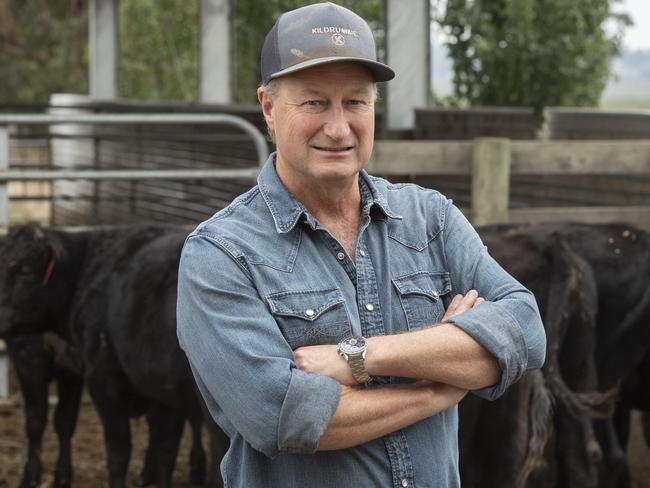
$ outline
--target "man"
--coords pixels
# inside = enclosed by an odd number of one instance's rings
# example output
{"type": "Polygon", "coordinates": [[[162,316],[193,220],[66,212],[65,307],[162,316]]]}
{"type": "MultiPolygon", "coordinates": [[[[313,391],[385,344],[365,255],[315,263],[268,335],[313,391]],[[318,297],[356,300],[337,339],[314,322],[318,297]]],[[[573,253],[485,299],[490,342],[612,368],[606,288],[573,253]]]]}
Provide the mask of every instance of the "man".
{"type": "Polygon", "coordinates": [[[364,20],[346,9],[330,3],[308,6],[283,14],[267,36],[262,53],[262,87],[257,91],[265,119],[277,147],[260,173],[258,185],[201,225],[188,237],[179,268],[178,335],[212,415],[232,440],[221,466],[226,487],[459,487],[456,406],[469,389],[493,399],[529,369],[542,367],[546,340],[533,296],[491,260],[472,227],[451,202],[436,192],[411,185],[392,185],[363,171],[373,147],[375,82],[393,79],[392,69],[377,62],[372,34],[364,20]]]}

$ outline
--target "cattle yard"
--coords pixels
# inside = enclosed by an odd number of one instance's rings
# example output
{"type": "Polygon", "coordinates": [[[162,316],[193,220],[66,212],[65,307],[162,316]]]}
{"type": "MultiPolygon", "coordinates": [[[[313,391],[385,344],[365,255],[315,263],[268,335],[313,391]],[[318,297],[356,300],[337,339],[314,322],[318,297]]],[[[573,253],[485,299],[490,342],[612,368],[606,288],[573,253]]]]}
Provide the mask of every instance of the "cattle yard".
{"type": "MultiPolygon", "coordinates": [[[[397,181],[412,181],[450,193],[475,225],[497,224],[484,230],[491,252],[505,251],[502,264],[537,294],[550,341],[543,390],[555,398],[555,411],[547,411],[548,445],[544,464],[564,486],[597,486],[566,481],[593,479],[601,461],[617,467],[616,446],[600,436],[599,422],[613,429],[611,413],[615,401],[606,389],[623,384],[622,397],[635,408],[648,402],[642,377],[640,384],[627,381],[644,356],[650,358],[646,329],[649,317],[648,282],[631,277],[650,268],[647,232],[650,228],[650,141],[526,141],[482,137],[472,141],[377,141],[369,172],[397,181]],[[601,192],[593,191],[573,206],[522,206],[516,186],[555,179],[574,178],[604,182],[601,192]],[[617,221],[618,226],[574,226],[548,231],[555,223],[568,220],[592,224],[617,221]],[[615,291],[626,289],[627,309],[617,308],[615,291]],[[508,265],[509,253],[523,242],[513,262],[508,265]],[[597,343],[609,346],[608,354],[598,354],[597,343]],[[560,244],[550,238],[556,230],[562,235],[560,244]],[[591,457],[585,461],[578,455],[589,448],[591,457]]],[[[34,117],[0,116],[0,227],[35,219],[46,226],[26,228],[22,234],[53,236],[56,242],[86,239],[96,257],[82,263],[93,270],[120,269],[125,289],[142,289],[138,266],[125,264],[127,249],[153,260],[154,269],[174,269],[185,229],[151,227],[143,231],[97,231],[98,225],[149,223],[192,224],[204,219],[254,183],[254,177],[266,154],[266,144],[256,128],[242,120],[233,123],[247,134],[235,134],[223,124],[235,121],[228,116],[162,114],[60,114],[34,117]],[[147,246],[152,243],[168,250],[159,262],[147,246]],[[58,229],[69,226],[86,229],[71,236],[58,229]],[[96,256],[107,254],[112,256],[98,268],[96,256]],[[11,122],[10,130],[3,133],[2,125],[11,122]]],[[[76,486],[97,486],[108,482],[101,424],[87,397],[83,398],[78,428],[72,443],[76,486]]],[[[25,460],[24,413],[19,394],[14,391],[9,402],[0,405],[0,487],[18,484],[25,460]]],[[[627,461],[635,488],[650,488],[650,451],[643,439],[640,415],[634,413],[627,449],[627,461]]],[[[148,438],[147,422],[141,417],[129,422],[134,448],[127,479],[135,479],[143,465],[148,438]]],[[[497,416],[499,405],[508,406],[513,397],[487,411],[493,424],[505,431],[515,427],[513,441],[527,444],[536,436],[533,427],[497,416]]],[[[189,487],[191,436],[186,426],[172,485],[189,487]]],[[[58,445],[50,423],[45,432],[43,486],[51,486],[58,445]]],[[[44,342],[49,355],[77,367],[65,344],[50,337],[44,342]]],[[[100,273],[76,276],[84,289],[104,289],[106,277],[100,273]]],[[[517,408],[532,419],[536,385],[522,382],[528,396],[517,408]]],[[[87,316],[104,305],[91,295],[75,312],[75,316],[87,316]]],[[[91,363],[105,366],[116,361],[93,350],[91,363]]],[[[119,355],[142,339],[135,336],[117,349],[119,355]]],[[[90,378],[88,387],[98,389],[108,376],[90,378]]],[[[473,434],[461,432],[461,452],[473,434]]],[[[114,309],[135,307],[124,297],[114,309]]],[[[53,272],[49,269],[37,279],[47,284],[53,272]]],[[[133,384],[153,382],[135,374],[133,384]]],[[[98,344],[105,340],[103,333],[95,331],[98,344]]],[[[129,366],[129,375],[138,368],[137,362],[129,366]]],[[[468,401],[466,411],[476,408],[468,401]]],[[[153,348],[172,344],[149,344],[153,348]]]]}
{"type": "MultiPolygon", "coordinates": [[[[77,429],[72,442],[72,453],[75,469],[74,486],[86,488],[95,488],[107,485],[106,458],[104,446],[101,440],[103,436],[101,424],[90,399],[87,397],[82,401],[77,429]]],[[[21,398],[16,398],[9,404],[0,405],[0,487],[17,487],[20,482],[25,461],[25,449],[26,441],[24,429],[24,413],[21,398]]],[[[147,442],[148,429],[143,417],[131,420],[131,429],[133,436],[133,454],[129,469],[128,479],[134,481],[142,469],[147,442]]],[[[43,461],[44,469],[42,482],[38,488],[52,487],[54,468],[56,463],[58,448],[57,438],[51,423],[46,430],[43,441],[43,461]]],[[[192,486],[189,482],[189,459],[191,444],[191,436],[187,427],[182,439],[173,479],[173,486],[180,488],[188,488],[192,486]]],[[[52,407],[49,416],[53,415],[52,407]]]]}
{"type": "MultiPolygon", "coordinates": [[[[77,431],[73,440],[72,449],[76,470],[74,486],[92,488],[107,485],[104,444],[98,441],[102,436],[101,422],[87,397],[82,403],[77,431]]],[[[11,487],[18,486],[25,460],[24,447],[26,442],[24,430],[24,414],[20,398],[10,404],[0,406],[0,487],[11,487]]],[[[632,481],[630,488],[650,488],[650,450],[645,444],[641,435],[640,419],[637,413],[633,418],[633,426],[628,448],[628,461],[631,467],[632,481]]],[[[129,469],[129,479],[135,480],[142,468],[147,436],[147,426],[143,419],[135,419],[130,422],[133,435],[133,457],[129,469]]],[[[52,427],[48,425],[43,442],[43,455],[44,471],[43,482],[38,488],[52,487],[54,465],[56,461],[57,445],[56,436],[52,427]]],[[[191,437],[186,427],[182,440],[173,480],[174,486],[178,488],[188,488],[192,486],[188,481],[191,437]]]]}

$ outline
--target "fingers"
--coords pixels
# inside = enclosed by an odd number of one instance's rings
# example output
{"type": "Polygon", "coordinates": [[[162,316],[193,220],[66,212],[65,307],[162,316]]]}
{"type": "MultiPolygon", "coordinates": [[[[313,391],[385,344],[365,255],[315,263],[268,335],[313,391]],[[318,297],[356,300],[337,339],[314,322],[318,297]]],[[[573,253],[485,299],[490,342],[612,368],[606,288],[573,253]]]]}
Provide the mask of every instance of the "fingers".
{"type": "Polygon", "coordinates": [[[450,304],[447,309],[447,314],[449,315],[453,315],[456,311],[457,308],[461,302],[463,298],[463,295],[459,294],[457,294],[452,300],[450,304]]]}
{"type": "Polygon", "coordinates": [[[474,306],[476,301],[479,297],[477,291],[472,289],[464,295],[457,305],[453,315],[461,314],[470,309],[474,306]]]}
{"type": "Polygon", "coordinates": [[[472,289],[465,294],[466,295],[459,294],[454,297],[449,305],[443,318],[443,320],[450,318],[453,316],[458,315],[485,302],[483,298],[479,296],[476,290],[472,289]]]}
{"type": "Polygon", "coordinates": [[[462,300],[463,299],[463,295],[459,294],[457,294],[452,300],[447,309],[442,319],[443,321],[455,315],[458,306],[462,300]]]}

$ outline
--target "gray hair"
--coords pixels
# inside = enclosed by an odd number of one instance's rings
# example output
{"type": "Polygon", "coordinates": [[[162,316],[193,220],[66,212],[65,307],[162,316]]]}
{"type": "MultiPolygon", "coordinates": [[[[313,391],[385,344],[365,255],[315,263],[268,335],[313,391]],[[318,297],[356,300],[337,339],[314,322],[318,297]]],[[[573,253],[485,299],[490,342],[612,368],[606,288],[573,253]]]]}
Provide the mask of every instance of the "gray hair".
{"type": "MultiPolygon", "coordinates": [[[[270,79],[266,84],[262,84],[260,87],[264,92],[272,100],[276,98],[278,93],[278,87],[279,83],[278,83],[277,79],[270,79]]],[[[274,144],[276,143],[274,131],[267,124],[266,129],[267,127],[267,133],[270,141],[274,144]]]]}

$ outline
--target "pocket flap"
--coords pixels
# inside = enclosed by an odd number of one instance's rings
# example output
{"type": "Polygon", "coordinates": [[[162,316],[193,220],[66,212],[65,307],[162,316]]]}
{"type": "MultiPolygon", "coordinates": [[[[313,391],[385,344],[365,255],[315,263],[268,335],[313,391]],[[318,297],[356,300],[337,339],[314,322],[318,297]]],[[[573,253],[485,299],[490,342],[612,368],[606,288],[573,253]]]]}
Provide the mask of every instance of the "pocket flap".
{"type": "Polygon", "coordinates": [[[420,295],[427,296],[436,302],[441,295],[451,292],[451,284],[448,272],[429,272],[423,271],[414,273],[402,277],[391,279],[394,285],[400,295],[420,295]]]}
{"type": "Polygon", "coordinates": [[[277,315],[290,316],[301,318],[305,320],[312,321],[318,318],[322,313],[345,301],[341,289],[337,289],[300,291],[289,291],[272,294],[266,297],[272,312],[277,315]]]}

